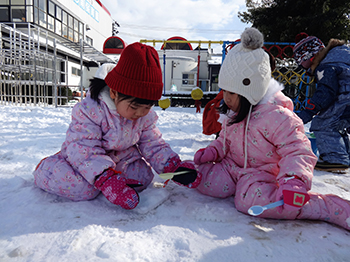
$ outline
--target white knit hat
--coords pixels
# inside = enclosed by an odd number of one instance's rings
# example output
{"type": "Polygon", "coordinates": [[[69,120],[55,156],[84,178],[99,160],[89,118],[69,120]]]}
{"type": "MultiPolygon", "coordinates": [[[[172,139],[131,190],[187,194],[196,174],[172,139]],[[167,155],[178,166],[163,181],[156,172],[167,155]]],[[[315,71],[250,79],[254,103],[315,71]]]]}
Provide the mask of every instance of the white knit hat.
{"type": "Polygon", "coordinates": [[[101,65],[97,70],[94,77],[97,78],[104,80],[106,76],[116,65],[116,64],[109,63],[105,63],[101,65]]]}
{"type": "Polygon", "coordinates": [[[228,53],[221,67],[219,74],[219,87],[227,91],[238,94],[244,97],[253,105],[257,105],[266,93],[271,77],[271,70],[269,56],[262,48],[264,41],[262,33],[255,28],[248,28],[241,34],[241,43],[233,47],[228,53]]]}

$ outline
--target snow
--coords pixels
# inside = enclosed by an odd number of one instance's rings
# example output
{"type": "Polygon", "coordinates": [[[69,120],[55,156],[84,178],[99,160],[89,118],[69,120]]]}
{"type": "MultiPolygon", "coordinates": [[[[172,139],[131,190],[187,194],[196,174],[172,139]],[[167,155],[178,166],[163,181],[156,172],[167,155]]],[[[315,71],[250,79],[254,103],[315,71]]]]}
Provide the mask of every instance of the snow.
{"type": "MultiPolygon", "coordinates": [[[[217,199],[200,194],[197,190],[181,187],[171,182],[165,187],[151,187],[140,194],[141,203],[135,210],[127,211],[111,204],[101,195],[91,201],[75,202],[44,192],[33,184],[32,172],[41,159],[59,151],[69,124],[71,108],[47,108],[24,106],[9,106],[1,105],[0,110],[0,252],[0,261],[153,261],[245,261],[249,262],[264,261],[274,262],[315,261],[350,261],[350,232],[342,228],[319,221],[287,221],[262,219],[239,213],[234,207],[233,198],[217,199]],[[148,202],[154,195],[159,206],[150,210],[148,202]]],[[[202,134],[202,114],[195,113],[196,108],[169,108],[165,110],[154,107],[159,116],[158,125],[165,139],[180,156],[183,160],[192,159],[196,150],[208,145],[215,137],[202,134]]],[[[350,200],[350,173],[338,174],[315,171],[312,190],[323,193],[333,193],[350,200]]],[[[158,184],[164,181],[157,176],[154,181],[158,184]]]]}

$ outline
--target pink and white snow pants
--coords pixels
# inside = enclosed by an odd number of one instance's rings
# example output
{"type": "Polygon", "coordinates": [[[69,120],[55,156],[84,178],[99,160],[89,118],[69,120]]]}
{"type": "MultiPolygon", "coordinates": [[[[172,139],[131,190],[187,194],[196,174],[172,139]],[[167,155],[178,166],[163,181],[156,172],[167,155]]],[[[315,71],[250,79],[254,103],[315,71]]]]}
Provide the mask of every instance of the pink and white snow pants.
{"type": "MultiPolygon", "coordinates": [[[[198,169],[203,175],[201,183],[197,188],[202,194],[220,198],[224,198],[234,196],[234,200],[237,210],[248,215],[248,210],[251,206],[258,205],[263,206],[276,201],[276,196],[278,184],[274,175],[261,171],[255,169],[255,172],[248,172],[244,174],[237,174],[232,170],[232,166],[224,161],[217,163],[208,163],[200,165],[198,169]]],[[[287,211],[282,208],[274,208],[265,211],[258,217],[278,219],[300,219],[321,220],[336,224],[350,230],[350,201],[341,198],[335,195],[325,195],[309,192],[310,198],[307,204],[303,206],[301,210],[297,211],[287,211]]]]}
{"type": "MultiPolygon", "coordinates": [[[[66,161],[60,152],[42,160],[38,165],[36,169],[33,173],[35,180],[35,184],[40,188],[50,193],[70,199],[74,201],[78,201],[94,199],[100,192],[93,184],[88,182],[85,178],[66,161]]],[[[117,163],[114,169],[122,172],[122,175],[128,178],[140,181],[144,185],[134,189],[138,191],[141,191],[149,185],[153,179],[154,175],[149,165],[138,155],[133,154],[133,156],[126,159],[124,159],[117,163]]]]}

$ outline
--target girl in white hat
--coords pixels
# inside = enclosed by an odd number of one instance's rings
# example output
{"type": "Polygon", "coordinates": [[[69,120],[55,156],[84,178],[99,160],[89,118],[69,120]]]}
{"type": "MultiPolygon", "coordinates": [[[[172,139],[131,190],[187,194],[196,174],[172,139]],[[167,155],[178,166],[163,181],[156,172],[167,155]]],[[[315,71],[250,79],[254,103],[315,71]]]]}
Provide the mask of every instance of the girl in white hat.
{"type": "Polygon", "coordinates": [[[262,48],[264,40],[262,35],[256,28],[249,28],[244,31],[241,37],[241,43],[235,46],[228,54],[222,65],[219,75],[219,86],[223,91],[224,105],[220,108],[227,118],[223,122],[219,138],[215,140],[207,147],[196,152],[194,159],[202,176],[202,180],[198,188],[201,193],[220,198],[235,196],[235,207],[240,211],[248,214],[249,208],[255,205],[263,206],[277,201],[285,200],[282,206],[264,211],[259,217],[282,219],[305,219],[322,220],[337,224],[350,231],[350,202],[334,195],[324,195],[309,192],[312,183],[313,171],[317,158],[312,151],[309,139],[306,137],[302,120],[293,111],[293,102],[281,92],[284,86],[271,78],[269,56],[262,48]]]}

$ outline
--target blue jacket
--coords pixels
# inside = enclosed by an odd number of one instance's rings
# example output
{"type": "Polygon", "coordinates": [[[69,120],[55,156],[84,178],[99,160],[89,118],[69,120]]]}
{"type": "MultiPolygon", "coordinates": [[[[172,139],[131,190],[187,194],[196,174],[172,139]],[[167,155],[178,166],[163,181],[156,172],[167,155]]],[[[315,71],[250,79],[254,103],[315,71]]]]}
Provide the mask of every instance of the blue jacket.
{"type": "MultiPolygon", "coordinates": [[[[338,100],[348,99],[347,95],[350,91],[350,48],[345,45],[341,46],[335,47],[329,51],[327,55],[321,62],[315,71],[315,79],[317,83],[317,89],[313,96],[308,101],[308,103],[304,110],[297,115],[302,119],[304,124],[312,120],[313,116],[321,112],[325,111],[338,100]]],[[[350,117],[350,105],[342,112],[336,112],[342,115],[342,117],[350,117]]]]}

